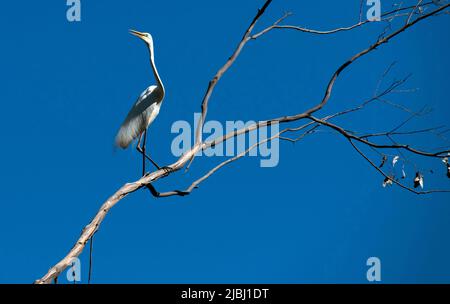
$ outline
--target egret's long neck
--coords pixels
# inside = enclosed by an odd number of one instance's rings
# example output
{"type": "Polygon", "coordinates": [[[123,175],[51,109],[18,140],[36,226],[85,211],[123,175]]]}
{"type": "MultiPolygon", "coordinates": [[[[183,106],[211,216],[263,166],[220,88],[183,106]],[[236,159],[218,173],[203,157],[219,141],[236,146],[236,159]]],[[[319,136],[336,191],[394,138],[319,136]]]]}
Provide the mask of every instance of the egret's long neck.
{"type": "Polygon", "coordinates": [[[162,90],[162,91],[164,95],[165,91],[163,84],[159,75],[155,64],[154,55],[154,50],[153,45],[148,45],[149,50],[150,54],[150,61],[151,65],[157,84],[162,90]]]}

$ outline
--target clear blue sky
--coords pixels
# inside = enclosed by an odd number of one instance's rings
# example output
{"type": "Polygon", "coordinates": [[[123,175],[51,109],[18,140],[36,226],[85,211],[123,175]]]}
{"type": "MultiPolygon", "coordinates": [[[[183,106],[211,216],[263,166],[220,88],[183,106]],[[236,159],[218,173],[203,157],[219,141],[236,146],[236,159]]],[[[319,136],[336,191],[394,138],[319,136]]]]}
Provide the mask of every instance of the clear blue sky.
{"type": "MultiPolygon", "coordinates": [[[[129,108],[143,89],[155,82],[151,73],[144,44],[126,32],[131,28],[152,33],[155,42],[156,62],[167,92],[160,115],[150,129],[149,147],[158,163],[169,164],[176,159],[170,152],[172,122],[181,119],[191,121],[199,106],[208,81],[230,55],[262,1],[130,1],[121,3],[108,1],[82,1],[82,22],[66,22],[66,1],[2,2],[0,21],[2,43],[0,61],[2,147],[0,151],[0,236],[0,282],[31,283],[66,254],[103,201],[124,183],[136,180],[140,173],[140,159],[134,149],[113,150],[113,137],[129,108]]],[[[189,196],[156,200],[143,190],[131,195],[119,203],[108,216],[95,237],[93,283],[198,283],[235,283],[366,282],[366,259],[375,255],[382,260],[382,282],[450,282],[449,244],[450,216],[450,196],[441,194],[419,197],[395,187],[381,188],[382,177],[352,150],[344,139],[332,133],[319,133],[295,144],[281,142],[280,164],[274,168],[260,168],[258,158],[245,158],[220,171],[189,196]]],[[[330,36],[313,36],[291,31],[274,31],[261,39],[250,43],[214,92],[209,113],[209,120],[257,120],[300,112],[320,99],[331,74],[345,60],[375,40],[383,25],[372,24],[362,29],[330,36]]],[[[344,73],[323,115],[350,107],[371,96],[381,75],[390,63],[398,61],[387,81],[413,73],[406,88],[421,88],[415,94],[394,94],[391,99],[418,111],[425,105],[436,110],[422,121],[412,122],[404,130],[448,123],[449,24],[450,18],[443,15],[420,24],[357,63],[344,73]]],[[[352,24],[358,19],[359,1],[289,1],[275,0],[259,25],[259,29],[281,16],[284,11],[294,12],[288,23],[322,29],[352,24]]],[[[358,130],[381,131],[394,126],[408,115],[380,103],[363,112],[337,121],[346,127],[358,130]]],[[[155,184],[161,191],[184,187],[221,160],[202,157],[196,160],[189,173],[176,175],[155,184]]],[[[450,187],[443,165],[418,159],[422,168],[435,168],[435,175],[426,174],[426,186],[450,187]]],[[[447,144],[431,136],[405,140],[420,147],[435,147],[447,144]]],[[[81,257],[83,265],[82,279],[86,283],[88,255],[86,250],[81,257]]],[[[388,1],[383,1],[383,11],[389,9],[388,1]]]]}

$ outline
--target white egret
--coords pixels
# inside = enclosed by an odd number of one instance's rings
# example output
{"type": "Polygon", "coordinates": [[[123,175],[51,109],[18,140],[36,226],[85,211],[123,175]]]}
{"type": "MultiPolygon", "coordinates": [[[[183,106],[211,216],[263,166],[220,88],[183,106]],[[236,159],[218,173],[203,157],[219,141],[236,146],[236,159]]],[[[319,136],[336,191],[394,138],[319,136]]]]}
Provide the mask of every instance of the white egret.
{"type": "Polygon", "coordinates": [[[154,56],[154,48],[152,36],[148,33],[142,33],[134,30],[130,30],[131,34],[143,40],[146,44],[149,51],[151,67],[157,84],[149,86],[146,90],[144,90],[130,110],[127,116],[121,126],[116,136],[115,141],[116,145],[124,149],[126,149],[134,140],[138,138],[137,150],[143,155],[143,176],[145,173],[145,160],[148,159],[159,169],[161,168],[146,154],[146,145],[147,129],[159,113],[160,109],[165,93],[164,87],[155,65],[154,56]]]}

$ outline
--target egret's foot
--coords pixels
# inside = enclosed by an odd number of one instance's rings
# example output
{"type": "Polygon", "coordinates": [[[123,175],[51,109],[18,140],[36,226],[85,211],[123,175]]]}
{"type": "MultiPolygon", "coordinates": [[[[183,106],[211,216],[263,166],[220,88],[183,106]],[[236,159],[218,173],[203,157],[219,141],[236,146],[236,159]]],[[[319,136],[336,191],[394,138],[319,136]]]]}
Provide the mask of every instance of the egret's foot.
{"type": "Polygon", "coordinates": [[[158,168],[158,170],[163,170],[164,172],[164,176],[166,176],[175,171],[174,169],[168,166],[163,166],[165,167],[158,168]]]}
{"type": "MultiPolygon", "coordinates": [[[[176,171],[173,168],[166,166],[162,167],[157,167],[158,172],[159,170],[163,170],[164,172],[163,176],[166,176],[170,174],[170,173],[176,171]]],[[[143,176],[144,176],[144,177],[149,175],[153,172],[146,172],[143,176]]]]}

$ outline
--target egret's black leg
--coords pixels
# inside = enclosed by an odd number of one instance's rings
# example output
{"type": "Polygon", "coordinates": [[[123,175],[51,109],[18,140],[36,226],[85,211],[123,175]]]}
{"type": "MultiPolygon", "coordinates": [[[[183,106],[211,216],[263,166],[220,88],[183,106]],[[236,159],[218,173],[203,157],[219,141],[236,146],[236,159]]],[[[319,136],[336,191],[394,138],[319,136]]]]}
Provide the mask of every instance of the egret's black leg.
{"type": "MultiPolygon", "coordinates": [[[[147,131],[144,131],[143,134],[143,146],[141,149],[138,145],[139,148],[138,149],[143,155],[144,160],[143,160],[145,163],[145,158],[147,158],[159,171],[161,168],[150,156],[146,154],[146,143],[147,131]]],[[[145,171],[144,174],[142,175],[145,175],[145,171]]]]}
{"type": "Polygon", "coordinates": [[[145,153],[143,149],[141,147],[141,142],[143,134],[142,132],[141,135],[139,137],[138,142],[136,148],[142,155],[143,157],[142,171],[142,175],[145,175],[145,153]]]}
{"type": "Polygon", "coordinates": [[[146,172],[145,171],[145,159],[147,159],[153,164],[157,167],[158,171],[160,168],[146,153],[146,145],[147,131],[145,131],[140,135],[136,149],[141,153],[143,158],[142,161],[142,166],[143,170],[142,171],[142,175],[144,176],[146,172]],[[142,148],[141,145],[141,140],[142,142],[142,148]],[[143,141],[142,139],[143,137],[143,141]]]}
{"type": "Polygon", "coordinates": [[[173,171],[173,169],[169,167],[160,167],[150,156],[146,154],[146,151],[147,131],[144,131],[139,138],[137,146],[137,150],[142,154],[143,158],[143,177],[145,174],[145,159],[147,159],[159,170],[163,170],[168,174],[173,171]],[[141,141],[143,142],[142,147],[140,146],[141,141]]]}
{"type": "Polygon", "coordinates": [[[154,161],[149,157],[151,156],[146,155],[146,156],[155,167],[159,170],[162,168],[154,161]]]}
{"type": "Polygon", "coordinates": [[[146,145],[147,131],[146,129],[143,133],[143,137],[142,154],[142,169],[143,167],[142,175],[145,175],[145,167],[146,145]]]}

